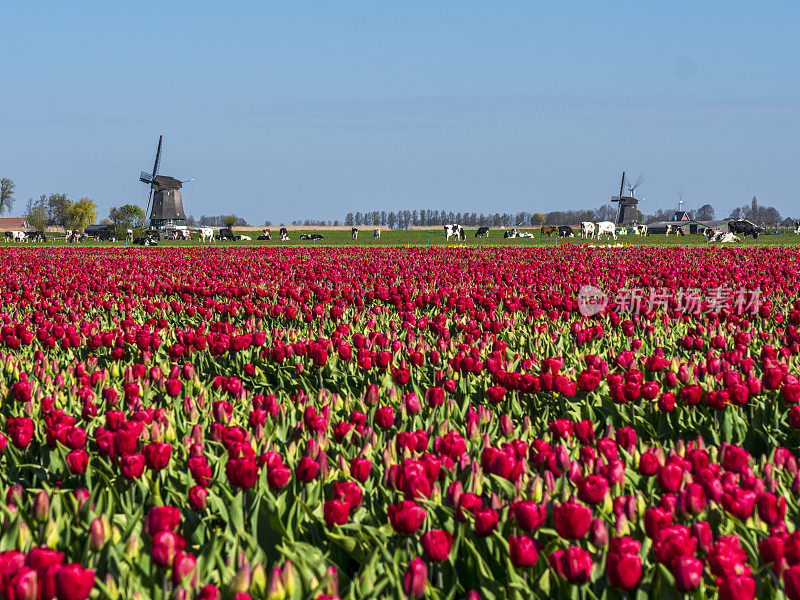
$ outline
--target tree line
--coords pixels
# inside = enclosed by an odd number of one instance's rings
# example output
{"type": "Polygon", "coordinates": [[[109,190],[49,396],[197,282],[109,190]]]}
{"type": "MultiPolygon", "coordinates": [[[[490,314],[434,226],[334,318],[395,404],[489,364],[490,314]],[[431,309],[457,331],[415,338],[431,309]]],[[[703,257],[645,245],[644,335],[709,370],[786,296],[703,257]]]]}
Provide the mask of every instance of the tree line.
{"type": "MultiPolygon", "coordinates": [[[[619,207],[612,204],[605,204],[593,209],[581,209],[544,212],[490,213],[462,212],[424,209],[418,210],[355,212],[347,213],[343,221],[345,226],[381,226],[393,229],[407,229],[414,226],[440,226],[454,223],[470,227],[488,226],[493,227],[540,227],[546,225],[574,225],[584,222],[616,221],[619,207]]],[[[744,218],[760,225],[780,225],[783,221],[780,213],[774,206],[760,206],[754,196],[750,204],[736,208],[726,217],[732,219],[744,218]]],[[[648,214],[638,211],[638,222],[647,224],[672,220],[677,212],[674,208],[666,210],[656,210],[648,214]]],[[[705,204],[693,211],[687,211],[690,219],[701,221],[713,221],[717,217],[713,205],[705,204]]],[[[303,221],[294,221],[292,225],[338,225],[340,221],[318,221],[307,219],[303,221]]]]}

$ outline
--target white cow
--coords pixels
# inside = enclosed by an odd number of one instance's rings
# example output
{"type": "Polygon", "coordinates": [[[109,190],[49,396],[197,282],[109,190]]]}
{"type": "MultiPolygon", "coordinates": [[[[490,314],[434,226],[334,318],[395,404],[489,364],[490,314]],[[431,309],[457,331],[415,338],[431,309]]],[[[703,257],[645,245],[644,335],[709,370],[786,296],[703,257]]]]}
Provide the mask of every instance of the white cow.
{"type": "Polygon", "coordinates": [[[634,232],[636,235],[643,236],[647,236],[648,234],[648,226],[645,224],[637,224],[633,226],[634,232]]]}
{"type": "Polygon", "coordinates": [[[607,235],[611,237],[616,240],[617,238],[616,230],[616,226],[613,222],[607,221],[596,223],[597,227],[596,234],[598,240],[603,235],[607,235]]]}
{"type": "Polygon", "coordinates": [[[11,240],[15,242],[19,241],[20,242],[27,242],[27,237],[25,233],[26,232],[18,231],[11,231],[11,240]]]}
{"type": "Polygon", "coordinates": [[[242,235],[238,236],[238,239],[244,241],[251,241],[252,239],[252,237],[247,235],[242,235]]]}
{"type": "Polygon", "coordinates": [[[466,236],[464,230],[460,225],[456,224],[443,225],[446,236],[447,241],[449,241],[450,237],[454,236],[458,239],[465,240],[466,236]]]}
{"type": "Polygon", "coordinates": [[[381,232],[380,228],[374,228],[373,233],[373,239],[380,239],[381,237],[381,232]]]}
{"type": "Polygon", "coordinates": [[[209,227],[201,227],[199,231],[200,237],[200,243],[207,241],[213,241],[214,233],[213,228],[209,227]]]}
{"type": "Polygon", "coordinates": [[[126,229],[126,243],[131,243],[133,240],[133,231],[131,228],[127,228],[129,229],[126,229]]]}
{"type": "Polygon", "coordinates": [[[580,237],[586,239],[593,239],[595,234],[595,224],[591,222],[582,222],[580,225],[580,237]]]}
{"type": "Polygon", "coordinates": [[[708,241],[711,243],[735,243],[741,241],[739,237],[729,232],[719,231],[708,241]]]}

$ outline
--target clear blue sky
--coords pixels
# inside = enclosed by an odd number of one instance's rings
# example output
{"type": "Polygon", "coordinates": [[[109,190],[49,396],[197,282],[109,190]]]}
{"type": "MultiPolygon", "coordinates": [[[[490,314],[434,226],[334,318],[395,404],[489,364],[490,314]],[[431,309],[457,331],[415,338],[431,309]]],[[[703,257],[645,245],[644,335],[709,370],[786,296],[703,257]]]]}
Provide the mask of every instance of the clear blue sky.
{"type": "Polygon", "coordinates": [[[28,197],[58,192],[95,198],[103,217],[113,205],[145,202],[147,190],[137,174],[151,167],[158,134],[165,134],[162,173],[197,180],[184,186],[184,208],[195,216],[235,212],[255,224],[305,218],[341,218],[349,211],[438,208],[473,212],[529,212],[598,206],[616,192],[621,170],[644,175],[645,211],[675,207],[680,189],[689,209],[710,201],[721,214],[757,195],[761,203],[775,205],[786,216],[800,216],[797,182],[800,159],[800,41],[797,3],[652,2],[343,2],[7,2],[0,17],[0,175],[17,181],[17,215],[28,197]]]}

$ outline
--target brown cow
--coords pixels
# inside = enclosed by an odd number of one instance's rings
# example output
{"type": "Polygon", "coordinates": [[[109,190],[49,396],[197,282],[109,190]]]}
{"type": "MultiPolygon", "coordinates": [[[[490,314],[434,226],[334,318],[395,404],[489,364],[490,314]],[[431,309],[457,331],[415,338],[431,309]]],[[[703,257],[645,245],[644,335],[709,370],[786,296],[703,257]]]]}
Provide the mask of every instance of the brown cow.
{"type": "Polygon", "coordinates": [[[557,228],[553,226],[542,226],[540,230],[541,235],[543,238],[546,234],[548,236],[546,237],[551,237],[552,234],[557,232],[557,228]]]}

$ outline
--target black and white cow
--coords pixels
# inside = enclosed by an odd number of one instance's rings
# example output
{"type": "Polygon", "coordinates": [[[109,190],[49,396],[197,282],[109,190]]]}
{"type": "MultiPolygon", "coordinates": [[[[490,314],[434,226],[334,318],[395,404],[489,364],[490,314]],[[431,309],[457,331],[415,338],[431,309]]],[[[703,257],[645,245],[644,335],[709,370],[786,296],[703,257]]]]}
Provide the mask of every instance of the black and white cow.
{"type": "Polygon", "coordinates": [[[443,226],[446,236],[447,241],[449,241],[450,237],[454,236],[458,239],[463,241],[466,237],[465,233],[461,225],[457,224],[449,224],[443,226]]]}
{"type": "Polygon", "coordinates": [[[321,234],[302,234],[299,239],[302,240],[319,240],[324,239],[324,236],[321,234]]]}
{"type": "Polygon", "coordinates": [[[681,226],[674,224],[667,224],[666,235],[668,236],[672,234],[683,236],[685,236],[685,232],[681,226]]]}
{"type": "Polygon", "coordinates": [[[566,237],[573,238],[575,237],[574,230],[569,226],[558,226],[558,230],[557,237],[566,237]]]}
{"type": "Polygon", "coordinates": [[[728,229],[730,233],[738,234],[745,238],[749,235],[752,235],[754,239],[757,239],[759,233],[763,231],[762,227],[757,226],[753,223],[744,219],[736,219],[728,222],[728,229]]]}
{"type": "Polygon", "coordinates": [[[26,241],[37,242],[46,242],[46,237],[43,231],[36,231],[34,232],[26,232],[26,241]]]}
{"type": "Polygon", "coordinates": [[[648,226],[645,224],[636,224],[632,227],[635,235],[643,236],[647,236],[648,234],[648,226]]]}
{"type": "Polygon", "coordinates": [[[795,222],[795,234],[800,234],[800,222],[795,222]]]}
{"type": "Polygon", "coordinates": [[[478,236],[484,237],[482,236],[488,237],[489,231],[489,227],[483,226],[478,228],[475,234],[476,239],[478,236]]]}
{"type": "Polygon", "coordinates": [[[289,241],[288,232],[289,231],[285,228],[287,227],[281,227],[279,231],[280,239],[282,241],[289,241]]]}
{"type": "Polygon", "coordinates": [[[357,240],[359,231],[358,228],[354,227],[351,230],[352,239],[357,240]]]}
{"type": "Polygon", "coordinates": [[[503,235],[504,239],[512,239],[517,237],[518,235],[518,231],[515,227],[514,229],[504,231],[503,235]]]}
{"type": "Polygon", "coordinates": [[[582,222],[580,226],[580,237],[584,239],[593,239],[595,234],[595,224],[592,222],[582,222]]]}
{"type": "Polygon", "coordinates": [[[378,227],[377,227],[373,229],[373,239],[380,239],[381,237],[381,229],[378,227]]]}

